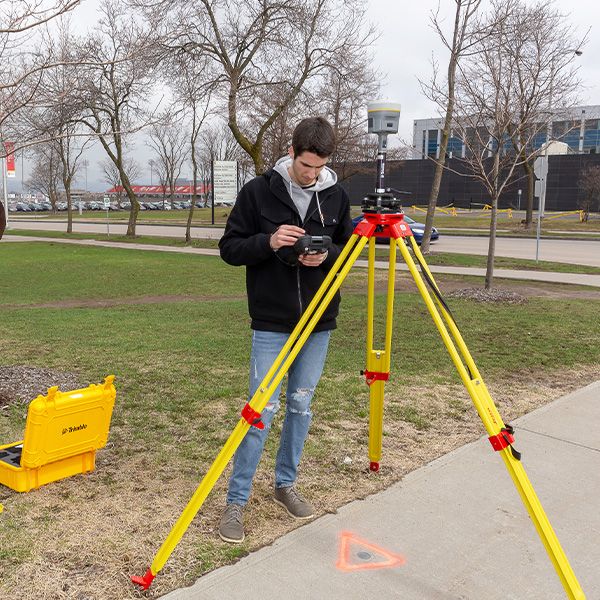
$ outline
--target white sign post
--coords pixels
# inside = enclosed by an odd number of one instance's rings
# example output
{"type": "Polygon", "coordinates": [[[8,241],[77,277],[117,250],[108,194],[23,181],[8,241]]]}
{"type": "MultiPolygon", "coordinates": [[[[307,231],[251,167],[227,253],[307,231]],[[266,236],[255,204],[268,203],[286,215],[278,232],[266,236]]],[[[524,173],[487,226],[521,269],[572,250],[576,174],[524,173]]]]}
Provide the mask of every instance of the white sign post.
{"type": "Polygon", "coordinates": [[[237,161],[213,161],[213,205],[224,204],[231,204],[235,203],[238,191],[237,182],[237,161]]]}
{"type": "Polygon", "coordinates": [[[539,181],[535,181],[535,190],[538,195],[538,213],[536,239],[536,255],[535,259],[538,263],[539,253],[539,248],[541,233],[541,219],[544,217],[548,169],[548,160],[547,145],[545,154],[538,158],[534,162],[534,172],[539,181]]]}
{"type": "Polygon", "coordinates": [[[110,198],[106,195],[103,199],[104,203],[104,206],[106,210],[106,215],[107,233],[107,237],[110,237],[109,222],[109,218],[110,198]]]}

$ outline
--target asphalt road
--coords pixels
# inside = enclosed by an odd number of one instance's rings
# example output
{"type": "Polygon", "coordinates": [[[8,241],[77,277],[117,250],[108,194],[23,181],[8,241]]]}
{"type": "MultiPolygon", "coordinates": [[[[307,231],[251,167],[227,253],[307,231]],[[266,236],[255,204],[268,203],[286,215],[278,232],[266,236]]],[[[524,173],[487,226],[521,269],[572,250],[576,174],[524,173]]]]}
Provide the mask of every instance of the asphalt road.
{"type": "MultiPolygon", "coordinates": [[[[570,263],[600,267],[600,240],[559,240],[551,238],[540,239],[539,260],[570,263]]],[[[485,236],[454,236],[441,234],[440,239],[431,247],[436,251],[468,254],[487,255],[489,239],[485,236]]],[[[496,241],[496,256],[529,259],[535,259],[536,251],[536,240],[528,238],[498,237],[496,241]]],[[[28,219],[18,220],[13,217],[10,222],[11,227],[17,229],[64,231],[67,226],[64,222],[35,221],[28,219]]],[[[136,231],[137,235],[183,237],[184,226],[146,225],[138,225],[136,231]]],[[[193,238],[219,239],[223,232],[222,228],[192,227],[193,238]]],[[[74,222],[73,226],[74,232],[83,232],[106,233],[107,229],[106,224],[74,222]]],[[[116,234],[126,234],[126,225],[111,223],[110,232],[116,234]]]]}

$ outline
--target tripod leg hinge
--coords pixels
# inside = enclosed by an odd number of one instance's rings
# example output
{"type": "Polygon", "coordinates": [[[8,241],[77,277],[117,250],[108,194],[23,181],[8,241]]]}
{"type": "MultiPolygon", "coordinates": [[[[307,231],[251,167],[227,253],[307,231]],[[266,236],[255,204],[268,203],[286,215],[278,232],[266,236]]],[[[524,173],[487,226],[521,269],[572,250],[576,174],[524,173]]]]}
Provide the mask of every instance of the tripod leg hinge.
{"type": "Polygon", "coordinates": [[[366,370],[361,370],[360,374],[365,376],[366,382],[369,386],[376,381],[389,381],[389,372],[374,372],[366,370]]]}
{"type": "Polygon", "coordinates": [[[250,425],[262,430],[265,426],[261,419],[261,414],[256,411],[251,407],[249,403],[247,403],[242,410],[241,413],[242,418],[247,421],[250,425]]]}
{"type": "Polygon", "coordinates": [[[508,447],[510,447],[513,457],[517,460],[521,460],[521,453],[516,450],[512,445],[515,441],[514,436],[514,430],[512,426],[507,425],[501,429],[499,434],[488,438],[492,446],[495,451],[500,451],[508,447]]]}

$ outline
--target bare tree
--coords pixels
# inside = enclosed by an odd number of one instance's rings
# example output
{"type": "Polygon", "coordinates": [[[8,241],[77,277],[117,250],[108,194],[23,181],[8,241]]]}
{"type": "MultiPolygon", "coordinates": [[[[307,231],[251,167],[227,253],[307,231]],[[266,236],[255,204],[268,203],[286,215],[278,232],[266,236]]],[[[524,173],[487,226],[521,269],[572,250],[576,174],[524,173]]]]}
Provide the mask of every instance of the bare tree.
{"type": "Polygon", "coordinates": [[[565,74],[565,80],[573,82],[572,71],[566,68],[571,62],[573,53],[558,53],[552,61],[540,53],[540,42],[534,34],[544,13],[552,8],[539,2],[531,11],[521,0],[492,0],[488,13],[473,17],[472,29],[477,33],[468,52],[457,65],[455,85],[455,117],[451,124],[455,134],[466,149],[461,174],[478,179],[489,194],[492,207],[485,288],[491,288],[493,281],[498,198],[512,179],[517,169],[534,160],[539,153],[533,141],[547,129],[554,111],[548,109],[552,105],[565,105],[569,99],[569,87],[562,82],[554,88],[559,73],[565,74]]]}
{"type": "Polygon", "coordinates": [[[164,174],[165,185],[169,192],[171,207],[173,207],[176,183],[181,173],[188,149],[187,141],[188,133],[183,127],[183,123],[172,120],[173,111],[169,110],[160,117],[158,122],[153,124],[149,130],[148,141],[149,147],[153,149],[156,154],[156,162],[160,172],[164,174]]]}
{"type": "Polygon", "coordinates": [[[150,94],[154,61],[151,51],[153,47],[151,34],[126,12],[124,4],[115,0],[104,0],[101,6],[101,17],[97,29],[85,40],[80,49],[83,56],[91,57],[94,63],[78,70],[80,77],[75,94],[80,100],[84,115],[80,120],[100,142],[106,153],[119,172],[121,184],[131,204],[127,235],[134,238],[139,208],[139,203],[132,187],[130,174],[126,171],[126,143],[130,135],[148,125],[153,119],[148,113],[145,101],[150,94]]]}
{"type": "Polygon", "coordinates": [[[585,168],[580,175],[579,186],[581,193],[581,198],[579,204],[580,209],[583,211],[583,220],[588,222],[590,212],[595,211],[600,212],[600,166],[596,165],[585,168]]]}
{"type": "MultiPolygon", "coordinates": [[[[34,47],[34,38],[55,18],[71,11],[80,4],[80,0],[56,0],[45,2],[38,0],[15,2],[2,2],[0,13],[0,126],[5,134],[8,125],[8,136],[14,131],[13,122],[22,112],[26,113],[38,104],[38,93],[41,88],[44,72],[57,66],[53,59],[34,47]]],[[[19,136],[19,146],[24,145],[24,140],[19,136]]],[[[4,153],[4,147],[0,146],[0,153],[4,153]]]]}
{"type": "Polygon", "coordinates": [[[366,6],[359,0],[260,0],[241,0],[236,3],[206,0],[191,3],[184,0],[137,0],[138,4],[144,5],[157,30],[162,29],[166,47],[208,57],[213,78],[226,108],[228,124],[237,142],[252,159],[257,174],[265,170],[264,145],[267,133],[290,104],[311,80],[327,70],[333,64],[339,64],[346,58],[363,53],[373,39],[373,30],[365,25],[366,6]],[[264,111],[265,96],[275,100],[258,123],[255,116],[264,111]]]}
{"type": "Polygon", "coordinates": [[[26,182],[26,186],[29,190],[39,192],[48,198],[54,211],[57,211],[58,193],[58,188],[61,177],[61,166],[57,156],[55,144],[49,143],[36,145],[33,151],[34,157],[33,166],[29,178],[26,182]]]}
{"type": "MultiPolygon", "coordinates": [[[[124,189],[121,180],[121,171],[117,165],[109,157],[98,163],[102,171],[103,179],[111,188],[116,190],[116,195],[117,201],[120,207],[123,200],[123,195],[124,189]]],[[[126,154],[123,158],[123,169],[128,175],[129,181],[134,182],[140,175],[141,169],[138,163],[126,154]]]]}
{"type": "Polygon", "coordinates": [[[80,165],[80,161],[89,140],[81,134],[81,125],[78,121],[78,107],[70,101],[71,90],[77,85],[76,62],[72,57],[71,44],[74,36],[67,19],[61,18],[57,30],[46,38],[44,51],[51,61],[59,66],[45,72],[43,78],[43,88],[40,92],[41,100],[45,104],[32,113],[32,123],[38,134],[50,139],[60,166],[60,174],[67,204],[67,233],[71,233],[73,216],[71,192],[71,186],[80,165]]]}
{"type": "MultiPolygon", "coordinates": [[[[580,39],[565,15],[555,9],[552,3],[540,1],[531,6],[515,1],[509,16],[512,34],[511,46],[505,50],[512,55],[521,101],[519,120],[524,124],[518,131],[521,137],[513,139],[513,146],[522,153],[522,164],[527,180],[527,196],[525,228],[531,227],[533,216],[535,178],[533,164],[536,157],[531,132],[543,134],[549,139],[558,132],[552,132],[552,123],[557,115],[578,103],[577,92],[580,87],[575,61],[585,43],[585,39],[580,39]]],[[[573,124],[563,130],[562,136],[578,125],[573,124]]]]}
{"type": "Polygon", "coordinates": [[[191,231],[194,212],[197,201],[197,196],[199,169],[199,162],[197,152],[197,145],[203,126],[211,108],[211,100],[214,88],[214,82],[207,75],[207,58],[205,57],[201,60],[194,60],[184,52],[174,57],[174,70],[177,74],[175,81],[174,92],[178,102],[182,105],[184,117],[189,122],[188,137],[188,146],[192,170],[192,192],[186,227],[185,239],[188,244],[192,242],[191,231]]]}
{"type": "Polygon", "coordinates": [[[440,39],[449,52],[449,58],[446,76],[445,85],[441,84],[437,81],[437,68],[434,63],[434,74],[432,82],[428,84],[421,83],[426,95],[438,103],[445,110],[441,134],[441,140],[431,189],[430,193],[421,249],[423,253],[428,253],[432,228],[450,136],[454,111],[456,87],[456,72],[460,59],[466,54],[471,51],[475,42],[479,40],[481,33],[471,27],[472,20],[480,8],[481,0],[454,0],[455,10],[452,38],[448,38],[443,29],[443,24],[440,16],[439,7],[431,16],[431,24],[440,39]]]}
{"type": "Polygon", "coordinates": [[[491,289],[493,282],[498,198],[512,178],[516,168],[523,164],[535,151],[529,150],[533,138],[539,130],[532,127],[531,107],[527,105],[523,90],[519,83],[518,56],[512,51],[518,22],[511,18],[520,0],[493,0],[490,13],[478,20],[478,29],[488,31],[483,41],[476,48],[477,52],[461,61],[456,79],[455,118],[454,127],[467,150],[464,159],[466,174],[480,181],[490,196],[491,214],[489,244],[485,283],[486,289],[491,289]],[[523,140],[516,152],[513,148],[511,140],[523,140]]]}

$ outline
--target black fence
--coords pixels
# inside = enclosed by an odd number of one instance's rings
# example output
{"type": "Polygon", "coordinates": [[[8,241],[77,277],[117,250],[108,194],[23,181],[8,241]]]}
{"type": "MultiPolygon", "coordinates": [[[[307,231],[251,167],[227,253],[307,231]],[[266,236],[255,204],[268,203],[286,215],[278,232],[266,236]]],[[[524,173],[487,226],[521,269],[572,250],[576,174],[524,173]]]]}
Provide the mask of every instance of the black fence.
{"type": "MultiPolygon", "coordinates": [[[[562,211],[578,209],[582,195],[579,185],[581,171],[588,166],[600,166],[600,154],[578,154],[549,156],[549,173],[546,197],[546,209],[562,211]]],[[[386,167],[386,187],[411,192],[402,203],[406,206],[427,204],[433,180],[435,165],[431,160],[408,160],[406,161],[388,161],[386,167]]],[[[443,206],[451,204],[462,208],[477,207],[490,202],[489,197],[481,183],[467,173],[465,163],[458,159],[451,159],[447,161],[448,168],[443,174],[437,205],[443,206]]],[[[375,191],[376,169],[375,163],[360,163],[351,167],[346,166],[345,173],[355,172],[340,182],[349,194],[353,205],[359,205],[366,194],[375,191]]],[[[499,208],[518,208],[519,202],[518,189],[522,190],[520,205],[523,210],[526,206],[527,190],[527,181],[523,168],[518,168],[499,200],[499,208]]]]}

